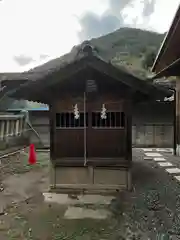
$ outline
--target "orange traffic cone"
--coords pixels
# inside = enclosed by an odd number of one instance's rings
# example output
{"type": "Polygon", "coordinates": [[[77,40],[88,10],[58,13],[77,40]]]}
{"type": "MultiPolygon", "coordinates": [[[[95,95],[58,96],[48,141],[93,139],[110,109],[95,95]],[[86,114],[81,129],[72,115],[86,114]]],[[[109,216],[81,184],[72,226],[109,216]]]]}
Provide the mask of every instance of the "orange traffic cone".
{"type": "Polygon", "coordinates": [[[36,163],[36,155],[35,148],[34,144],[30,144],[29,151],[29,157],[28,161],[30,165],[32,165],[36,163]]]}

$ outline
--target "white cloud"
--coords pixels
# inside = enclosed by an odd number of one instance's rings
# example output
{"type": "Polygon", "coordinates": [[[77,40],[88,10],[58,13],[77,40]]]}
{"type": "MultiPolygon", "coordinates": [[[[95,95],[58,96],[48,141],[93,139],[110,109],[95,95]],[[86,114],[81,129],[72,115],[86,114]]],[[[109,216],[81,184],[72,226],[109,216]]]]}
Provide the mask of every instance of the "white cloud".
{"type": "Polygon", "coordinates": [[[168,30],[176,12],[180,2],[178,1],[180,0],[167,0],[169,1],[163,0],[157,0],[157,5],[156,3],[155,11],[151,18],[151,20],[149,24],[157,31],[162,33],[168,30]]]}
{"type": "Polygon", "coordinates": [[[153,13],[147,21],[143,21],[145,20],[138,16],[140,16],[142,11],[142,7],[143,3],[146,0],[135,0],[133,6],[128,8],[124,11],[125,15],[129,14],[128,15],[127,20],[130,24],[137,16],[138,18],[138,19],[136,27],[146,29],[153,30],[162,33],[166,32],[169,28],[177,9],[179,4],[179,0],[165,1],[167,0],[156,0],[156,3],[154,9],[155,9],[153,13]]]}
{"type": "MultiPolygon", "coordinates": [[[[73,45],[78,43],[77,31],[81,30],[77,19],[86,11],[92,11],[98,14],[102,14],[107,8],[108,0],[93,0],[89,1],[85,0],[11,0],[2,0],[0,3],[0,30],[1,34],[0,43],[0,72],[5,71],[21,71],[40,63],[39,58],[40,54],[45,54],[53,58],[61,55],[69,51],[73,45]],[[32,57],[35,61],[35,62],[25,68],[20,67],[13,57],[23,55],[32,57]]],[[[170,1],[161,0],[157,0],[155,12],[150,22],[150,25],[159,31],[166,31],[171,20],[177,8],[178,0],[170,1]]],[[[138,5],[136,5],[136,9],[130,10],[135,15],[139,14],[138,9],[138,5]]]]}

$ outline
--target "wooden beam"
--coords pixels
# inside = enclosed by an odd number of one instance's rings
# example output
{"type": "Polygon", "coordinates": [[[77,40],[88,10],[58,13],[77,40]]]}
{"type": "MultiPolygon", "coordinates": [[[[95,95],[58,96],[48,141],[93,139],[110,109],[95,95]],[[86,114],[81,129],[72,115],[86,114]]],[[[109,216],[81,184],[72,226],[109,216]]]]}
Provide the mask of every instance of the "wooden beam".
{"type": "Polygon", "coordinates": [[[53,163],[55,161],[54,150],[54,143],[55,131],[54,133],[55,129],[55,118],[53,109],[53,105],[51,103],[49,106],[49,120],[50,136],[50,159],[53,163]]]}
{"type": "Polygon", "coordinates": [[[5,127],[5,121],[2,120],[1,122],[0,129],[1,132],[0,135],[2,141],[4,139],[5,127]]]}
{"type": "Polygon", "coordinates": [[[167,66],[159,71],[156,75],[151,78],[151,80],[153,80],[159,78],[173,76],[179,76],[180,74],[179,68],[180,64],[180,58],[177,59],[167,66]]]}
{"type": "Polygon", "coordinates": [[[177,145],[176,132],[176,127],[177,129],[176,122],[176,90],[174,90],[174,94],[173,109],[173,113],[174,111],[173,118],[174,118],[173,121],[174,129],[173,134],[174,132],[174,136],[173,141],[174,139],[173,144],[173,149],[174,155],[177,155],[176,149],[177,145]]]}
{"type": "MultiPolygon", "coordinates": [[[[108,158],[110,159],[102,158],[94,158],[96,159],[91,158],[89,159],[87,159],[87,166],[100,167],[109,168],[107,167],[116,168],[120,167],[124,168],[128,168],[131,166],[131,162],[128,162],[126,159],[122,158],[108,158]]],[[[64,166],[67,167],[84,167],[84,159],[80,159],[74,158],[70,159],[62,158],[58,158],[60,159],[56,159],[55,166],[58,167],[64,166]]]]}
{"type": "MultiPolygon", "coordinates": [[[[180,32],[178,31],[180,28],[180,6],[179,6],[177,11],[174,17],[169,30],[166,35],[160,48],[157,55],[152,67],[151,71],[155,72],[159,72],[166,66],[170,64],[166,64],[168,50],[170,52],[171,56],[174,55],[174,51],[170,51],[170,48],[174,46],[175,46],[175,42],[179,42],[179,39],[177,38],[177,34],[180,32]],[[166,61],[165,59],[164,64],[162,61],[165,56],[166,57],[166,61]]],[[[169,59],[172,61],[175,59],[169,59]]],[[[175,51],[177,50],[174,47],[175,51]]]]}
{"type": "Polygon", "coordinates": [[[176,153],[179,157],[180,153],[180,83],[178,80],[176,83],[176,130],[175,134],[176,140],[176,153]]]}
{"type": "Polygon", "coordinates": [[[125,126],[126,128],[126,159],[130,162],[132,159],[132,105],[131,107],[132,103],[132,94],[129,94],[129,99],[131,99],[126,102],[125,116],[126,120],[125,126]]]}

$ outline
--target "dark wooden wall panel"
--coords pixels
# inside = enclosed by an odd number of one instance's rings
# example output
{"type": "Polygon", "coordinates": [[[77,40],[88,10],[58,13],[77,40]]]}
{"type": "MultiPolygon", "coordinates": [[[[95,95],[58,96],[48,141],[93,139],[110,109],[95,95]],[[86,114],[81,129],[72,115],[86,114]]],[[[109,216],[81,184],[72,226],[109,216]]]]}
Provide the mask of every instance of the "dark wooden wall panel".
{"type": "Polygon", "coordinates": [[[126,151],[125,143],[126,145],[125,138],[125,131],[121,129],[89,129],[87,133],[87,158],[120,158],[125,157],[125,149],[126,151]]]}
{"type": "Polygon", "coordinates": [[[84,130],[82,129],[57,129],[55,135],[54,143],[55,145],[55,156],[58,158],[83,158],[84,156],[84,130]]]}
{"type": "MultiPolygon", "coordinates": [[[[102,105],[105,104],[107,111],[122,112],[124,111],[124,100],[116,95],[110,94],[96,95],[98,94],[86,94],[86,112],[88,112],[88,126],[85,133],[84,128],[60,128],[55,130],[54,140],[55,144],[55,154],[57,158],[84,158],[84,152],[86,147],[87,158],[120,158],[125,157],[126,146],[127,142],[126,141],[125,128],[92,128],[92,113],[98,111],[99,113],[102,109],[102,105]]],[[[77,103],[79,111],[84,111],[84,97],[82,93],[82,96],[78,97],[63,96],[53,104],[54,108],[54,112],[60,113],[61,112],[73,112],[73,106],[77,103]]]]}

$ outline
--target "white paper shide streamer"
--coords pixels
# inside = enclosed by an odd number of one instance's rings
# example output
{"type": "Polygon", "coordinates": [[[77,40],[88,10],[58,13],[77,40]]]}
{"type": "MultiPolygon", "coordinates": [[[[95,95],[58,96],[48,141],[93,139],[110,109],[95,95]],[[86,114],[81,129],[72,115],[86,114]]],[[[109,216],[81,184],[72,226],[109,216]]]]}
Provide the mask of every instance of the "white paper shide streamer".
{"type": "Polygon", "coordinates": [[[79,110],[77,104],[75,104],[74,109],[74,117],[76,120],[80,118],[80,115],[79,110]]]}
{"type": "Polygon", "coordinates": [[[107,109],[105,108],[105,104],[102,105],[101,115],[101,119],[105,119],[103,120],[107,119],[107,114],[106,113],[107,109]]]}

